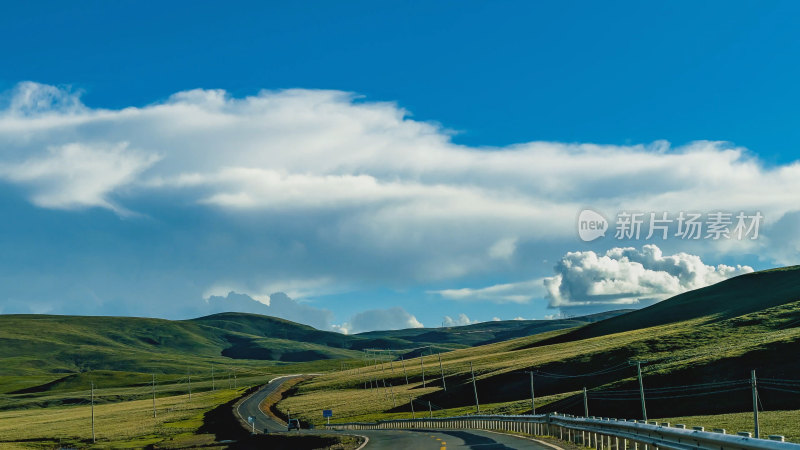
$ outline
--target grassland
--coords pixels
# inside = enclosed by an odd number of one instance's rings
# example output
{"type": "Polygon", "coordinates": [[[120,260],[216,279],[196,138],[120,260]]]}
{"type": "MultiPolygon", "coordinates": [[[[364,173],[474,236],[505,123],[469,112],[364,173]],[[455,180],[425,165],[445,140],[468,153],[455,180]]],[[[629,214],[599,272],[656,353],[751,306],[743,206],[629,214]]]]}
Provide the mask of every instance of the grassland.
{"type": "Polygon", "coordinates": [[[140,400],[118,403],[96,405],[94,409],[97,444],[91,446],[91,407],[87,405],[45,408],[33,408],[0,412],[0,446],[4,448],[51,448],[55,446],[69,446],[97,448],[141,448],[151,444],[182,441],[203,444],[213,443],[213,436],[198,436],[197,431],[203,425],[203,413],[240,395],[245,389],[231,390],[226,389],[194,394],[190,402],[188,394],[158,398],[156,403],[157,417],[153,417],[152,400],[140,400]]]}
{"type": "MultiPolygon", "coordinates": [[[[525,370],[540,371],[535,380],[539,405],[536,412],[557,411],[582,415],[583,403],[570,396],[586,386],[594,392],[636,389],[635,368],[625,363],[635,360],[647,361],[643,367],[646,389],[748,379],[751,369],[756,369],[760,377],[793,378],[800,370],[800,361],[793,357],[800,349],[800,271],[795,268],[749,275],[662,302],[655,308],[609,319],[620,323],[621,332],[615,332],[602,322],[575,330],[562,330],[441,354],[442,366],[448,390],[442,390],[437,355],[423,357],[427,387],[422,387],[422,371],[419,358],[404,361],[405,375],[399,361],[328,374],[302,384],[297,395],[281,402],[277,406],[314,423],[322,423],[320,409],[332,407],[337,421],[411,417],[409,399],[416,399],[417,412],[430,401],[442,416],[475,411],[469,364],[474,368],[478,394],[485,411],[529,412],[530,379],[525,370]],[[714,306],[691,308],[693,303],[707,300],[714,306]],[[587,376],[579,375],[617,367],[613,371],[587,376]],[[380,389],[368,389],[377,379],[380,389]],[[392,387],[384,393],[383,381],[392,387]],[[548,377],[545,373],[565,375],[548,377]]],[[[749,411],[752,402],[746,385],[738,391],[678,398],[676,392],[648,402],[650,416],[677,416],[749,411]]],[[[638,401],[592,401],[590,396],[590,414],[616,417],[641,418],[638,401]]],[[[800,395],[765,391],[761,395],[765,405],[774,410],[800,410],[800,395]]]]}

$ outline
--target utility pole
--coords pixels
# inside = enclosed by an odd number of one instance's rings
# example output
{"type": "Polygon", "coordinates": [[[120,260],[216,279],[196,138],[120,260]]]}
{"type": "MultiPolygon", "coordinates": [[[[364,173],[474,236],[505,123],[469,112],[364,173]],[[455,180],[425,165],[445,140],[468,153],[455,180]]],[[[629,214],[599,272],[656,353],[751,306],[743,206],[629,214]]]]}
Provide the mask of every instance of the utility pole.
{"type": "MultiPolygon", "coordinates": [[[[364,350],[364,363],[365,373],[366,371],[367,367],[366,350],[364,350]]],[[[367,388],[367,381],[365,380],[364,386],[365,384],[365,391],[367,388]]],[[[370,390],[371,388],[371,380],[370,382],[370,390]]]]}
{"type": "Polygon", "coordinates": [[[641,401],[643,421],[647,421],[647,415],[645,402],[645,398],[643,384],[641,368],[641,361],[637,361],[637,370],[639,385],[641,401]]]}
{"type": "Polygon", "coordinates": [[[236,373],[236,369],[234,366],[233,370],[234,382],[234,389],[237,389],[238,387],[236,373]]]}
{"type": "Polygon", "coordinates": [[[534,373],[533,371],[529,371],[530,376],[530,380],[531,400],[532,414],[535,415],[535,405],[534,384],[534,373]]]}
{"type": "Polygon", "coordinates": [[[215,382],[214,371],[214,367],[212,363],[211,367],[212,383],[212,391],[215,391],[215,382]]]}
{"type": "Polygon", "coordinates": [[[430,401],[428,401],[429,411],[429,418],[432,418],[432,406],[430,401]]]}
{"type": "Polygon", "coordinates": [[[189,399],[190,401],[192,397],[191,384],[191,373],[189,370],[188,375],[188,387],[189,399]]]}
{"type": "Polygon", "coordinates": [[[443,371],[441,357],[440,353],[437,353],[438,358],[439,362],[441,376],[442,384],[444,391],[447,391],[445,377],[443,371]]]}
{"type": "Polygon", "coordinates": [[[427,387],[426,386],[425,379],[424,364],[423,359],[423,355],[421,352],[420,359],[422,374],[423,388],[427,387]]]}
{"type": "Polygon", "coordinates": [[[473,365],[471,361],[470,363],[470,368],[472,379],[476,409],[476,413],[480,413],[480,410],[478,397],[475,378],[474,374],[473,365]]]}
{"type": "Polygon", "coordinates": [[[91,385],[91,422],[92,438],[92,442],[94,443],[96,442],[95,437],[95,431],[94,410],[94,384],[92,380],[91,385]]]}
{"type": "Polygon", "coordinates": [[[415,414],[413,402],[413,398],[410,396],[409,395],[410,404],[412,415],[412,419],[415,419],[415,414]]]}
{"type": "Polygon", "coordinates": [[[156,415],[156,403],[155,384],[155,375],[153,372],[152,377],[152,384],[153,404],[153,416],[155,419],[156,415]]]}
{"type": "Polygon", "coordinates": [[[406,384],[408,387],[409,382],[408,381],[408,377],[406,372],[406,368],[404,362],[403,356],[401,354],[400,356],[404,375],[406,384]]]}
{"type": "Polygon", "coordinates": [[[395,408],[397,407],[395,395],[393,390],[393,386],[390,381],[389,385],[392,398],[393,402],[393,407],[395,408]]]}
{"type": "Polygon", "coordinates": [[[758,407],[758,395],[756,381],[756,375],[755,370],[751,370],[751,384],[753,401],[754,421],[754,437],[758,439],[759,437],[759,430],[758,407]]]}
{"type": "Polygon", "coordinates": [[[380,367],[381,367],[382,380],[384,388],[384,392],[385,398],[387,394],[386,392],[387,390],[385,378],[385,371],[384,367],[383,354],[381,359],[382,359],[380,367]]]}
{"type": "Polygon", "coordinates": [[[587,390],[585,386],[583,389],[583,393],[584,407],[585,417],[587,418],[589,417],[588,410],[588,399],[587,390]]]}

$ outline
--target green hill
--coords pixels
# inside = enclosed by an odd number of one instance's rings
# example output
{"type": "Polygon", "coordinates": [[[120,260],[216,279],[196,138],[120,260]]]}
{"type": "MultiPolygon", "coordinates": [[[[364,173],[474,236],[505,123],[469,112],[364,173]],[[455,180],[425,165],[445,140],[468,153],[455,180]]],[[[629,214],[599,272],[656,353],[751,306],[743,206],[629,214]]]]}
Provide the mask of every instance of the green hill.
{"type": "Polygon", "coordinates": [[[38,315],[0,315],[0,394],[12,393],[19,395],[63,391],[86,386],[92,381],[107,388],[148,385],[152,373],[161,374],[159,382],[178,381],[189,372],[211,385],[211,367],[216,364],[217,372],[230,377],[235,366],[243,374],[261,372],[268,366],[272,372],[288,364],[309,363],[304,370],[311,371],[342,367],[338,360],[350,366],[363,364],[363,349],[395,349],[412,357],[421,345],[435,344],[435,351],[446,351],[512,334],[529,334],[586,323],[582,318],[558,321],[513,321],[438,329],[419,329],[369,333],[352,336],[322,330],[278,318],[246,313],[221,313],[194,319],[176,321],[147,318],[38,315]]]}
{"type": "Polygon", "coordinates": [[[279,318],[243,313],[221,313],[189,320],[175,321],[147,318],[37,315],[0,315],[0,376],[51,373],[71,373],[99,370],[134,372],[184,373],[187,366],[204,365],[215,359],[279,362],[297,362],[339,358],[362,358],[361,350],[368,348],[410,349],[428,344],[440,344],[440,348],[459,347],[501,339],[507,336],[529,335],[545,331],[584,324],[594,319],[581,318],[550,321],[512,321],[437,329],[415,329],[368,333],[352,336],[321,330],[279,318]]]}
{"type": "Polygon", "coordinates": [[[701,318],[708,322],[724,320],[787,303],[793,300],[800,300],[800,265],[741,275],[714,285],[680,294],[670,299],[630,313],[623,316],[613,317],[547,340],[539,342],[535,345],[545,345],[582,339],[701,318]]]}

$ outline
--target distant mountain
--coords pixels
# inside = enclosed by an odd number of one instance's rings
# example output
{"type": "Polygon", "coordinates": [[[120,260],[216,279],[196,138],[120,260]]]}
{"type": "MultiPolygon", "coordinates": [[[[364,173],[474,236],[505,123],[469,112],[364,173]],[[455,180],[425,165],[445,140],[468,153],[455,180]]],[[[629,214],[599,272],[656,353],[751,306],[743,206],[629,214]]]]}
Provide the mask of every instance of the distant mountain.
{"type": "Polygon", "coordinates": [[[470,325],[438,328],[415,328],[399,330],[363,332],[353,336],[376,340],[399,340],[415,344],[419,346],[429,345],[437,347],[468,347],[482,345],[541,333],[569,328],[578,327],[612,318],[634,311],[630,309],[623,309],[584,316],[549,320],[513,320],[484,322],[470,325]]]}

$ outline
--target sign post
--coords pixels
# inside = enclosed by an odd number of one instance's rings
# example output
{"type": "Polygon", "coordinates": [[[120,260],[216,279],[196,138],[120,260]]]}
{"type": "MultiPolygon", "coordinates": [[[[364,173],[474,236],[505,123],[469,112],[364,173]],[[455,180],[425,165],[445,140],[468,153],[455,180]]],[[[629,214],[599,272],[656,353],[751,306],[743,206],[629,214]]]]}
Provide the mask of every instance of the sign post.
{"type": "Polygon", "coordinates": [[[255,434],[255,420],[253,416],[248,416],[247,420],[252,426],[252,433],[255,434]]]}

